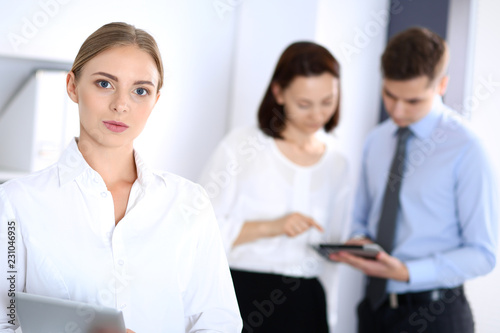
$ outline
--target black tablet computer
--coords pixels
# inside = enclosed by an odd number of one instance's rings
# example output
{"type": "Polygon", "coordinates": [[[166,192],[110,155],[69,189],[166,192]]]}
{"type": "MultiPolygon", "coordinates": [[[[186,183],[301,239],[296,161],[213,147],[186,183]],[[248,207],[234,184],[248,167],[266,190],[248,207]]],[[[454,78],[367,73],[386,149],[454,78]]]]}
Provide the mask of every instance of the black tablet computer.
{"type": "Polygon", "coordinates": [[[371,244],[359,245],[331,244],[325,244],[311,245],[319,254],[328,259],[329,259],[330,254],[339,252],[344,251],[352,254],[358,256],[370,259],[375,259],[378,253],[383,250],[379,245],[374,243],[369,243],[371,244]]]}

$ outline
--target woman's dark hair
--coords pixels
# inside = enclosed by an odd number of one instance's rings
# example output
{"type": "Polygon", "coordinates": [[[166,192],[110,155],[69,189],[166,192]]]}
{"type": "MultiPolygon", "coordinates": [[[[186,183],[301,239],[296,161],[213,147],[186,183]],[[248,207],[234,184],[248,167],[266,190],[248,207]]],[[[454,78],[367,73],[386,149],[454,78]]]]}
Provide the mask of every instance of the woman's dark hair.
{"type": "MultiPolygon", "coordinates": [[[[312,42],[295,42],[286,48],[282,54],[276,66],[274,73],[258,110],[258,116],[259,128],[266,134],[272,137],[283,139],[281,134],[285,127],[286,115],[283,105],[278,104],[273,94],[272,89],[273,84],[278,84],[282,89],[286,89],[297,76],[303,76],[307,77],[316,76],[326,73],[332,74],[335,78],[340,79],[340,66],[338,62],[328,50],[322,46],[312,42]]],[[[339,121],[340,113],[340,81],[339,83],[339,100],[333,115],[324,126],[325,131],[329,132],[336,127],[339,121]]]]}

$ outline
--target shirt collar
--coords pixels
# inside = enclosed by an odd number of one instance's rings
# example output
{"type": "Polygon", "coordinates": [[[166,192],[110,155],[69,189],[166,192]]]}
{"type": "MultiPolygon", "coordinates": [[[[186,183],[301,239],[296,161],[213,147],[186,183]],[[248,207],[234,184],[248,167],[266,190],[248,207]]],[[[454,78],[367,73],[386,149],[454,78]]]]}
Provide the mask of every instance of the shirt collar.
{"type": "MultiPolygon", "coordinates": [[[[60,156],[58,163],[59,178],[60,186],[62,186],[85,174],[95,177],[99,174],[90,167],[82,155],[79,149],[75,138],[70,143],[60,156]]],[[[154,174],[134,148],[134,155],[137,171],[138,181],[141,185],[145,186],[151,182],[154,174]]]]}
{"type": "MultiPolygon", "coordinates": [[[[416,136],[422,139],[425,139],[430,137],[439,120],[442,113],[445,107],[442,100],[442,96],[436,95],[433,102],[432,107],[429,113],[424,117],[418,121],[409,125],[411,132],[416,136]]],[[[391,121],[393,127],[393,134],[396,135],[399,127],[395,123],[391,121]]]]}
{"type": "Polygon", "coordinates": [[[138,180],[141,185],[145,187],[146,186],[152,182],[155,174],[160,175],[152,171],[147,164],[142,158],[138,152],[134,148],[134,155],[136,166],[138,180]]]}
{"type": "Polygon", "coordinates": [[[74,138],[63,152],[60,157],[58,163],[59,178],[60,186],[62,186],[74,180],[83,173],[90,168],[79,150],[76,142],[76,138],[74,138]]]}

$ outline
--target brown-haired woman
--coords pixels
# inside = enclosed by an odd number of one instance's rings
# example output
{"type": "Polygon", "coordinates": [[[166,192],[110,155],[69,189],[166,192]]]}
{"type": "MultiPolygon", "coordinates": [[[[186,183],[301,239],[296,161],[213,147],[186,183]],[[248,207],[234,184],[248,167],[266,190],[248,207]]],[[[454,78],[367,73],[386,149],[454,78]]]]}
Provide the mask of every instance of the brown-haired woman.
{"type": "MultiPolygon", "coordinates": [[[[134,149],[133,142],[143,129],[149,116],[159,97],[163,79],[163,67],[156,42],[148,33],[125,23],[111,23],[100,28],[84,42],[67,77],[67,90],[70,97],[79,106],[80,122],[80,136],[71,142],[56,164],[35,174],[0,185],[0,215],[2,252],[7,250],[5,234],[9,222],[16,222],[17,270],[16,290],[42,295],[119,308],[123,313],[126,326],[137,332],[177,332],[212,331],[237,332],[241,330],[241,321],[226,260],[215,217],[209,204],[196,206],[192,198],[209,201],[201,187],[174,175],[150,170],[134,149]],[[197,207],[197,214],[185,215],[185,207],[197,207]]],[[[4,310],[0,316],[0,332],[14,332],[18,322],[10,324],[4,310]]],[[[11,304],[6,292],[0,298],[2,307],[11,304]]],[[[1,290],[7,289],[4,278],[1,290]]]]}
{"type": "MultiPolygon", "coordinates": [[[[325,133],[335,128],[339,120],[340,81],[339,64],[327,49],[313,42],[297,42],[289,46],[281,55],[258,112],[259,126],[234,130],[219,145],[205,169],[201,178],[215,209],[229,261],[246,332],[328,332],[328,326],[324,290],[317,278],[322,269],[322,260],[308,245],[323,242],[337,242],[341,240],[346,214],[348,195],[348,170],[346,160],[337,150],[332,138],[325,133]]],[[[328,283],[336,286],[336,275],[328,283]]]]}

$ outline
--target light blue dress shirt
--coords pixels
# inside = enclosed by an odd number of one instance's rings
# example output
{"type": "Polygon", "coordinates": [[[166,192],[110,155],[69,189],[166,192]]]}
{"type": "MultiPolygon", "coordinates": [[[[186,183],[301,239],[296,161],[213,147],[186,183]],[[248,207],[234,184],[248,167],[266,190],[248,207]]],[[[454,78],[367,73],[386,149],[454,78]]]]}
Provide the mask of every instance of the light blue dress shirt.
{"type": "MultiPolygon", "coordinates": [[[[400,208],[397,219],[394,245],[392,255],[403,261],[409,270],[410,282],[389,280],[387,288],[389,293],[402,293],[453,287],[462,284],[465,280],[486,274],[492,270],[496,261],[498,210],[498,196],[492,168],[481,143],[463,121],[458,114],[443,104],[440,98],[436,98],[431,111],[422,119],[410,125],[412,133],[408,141],[402,184],[400,192],[400,208]]],[[[361,175],[355,200],[353,225],[351,235],[364,235],[375,240],[387,180],[396,145],[398,126],[389,118],[373,130],[367,138],[363,153],[361,175]]]]}

